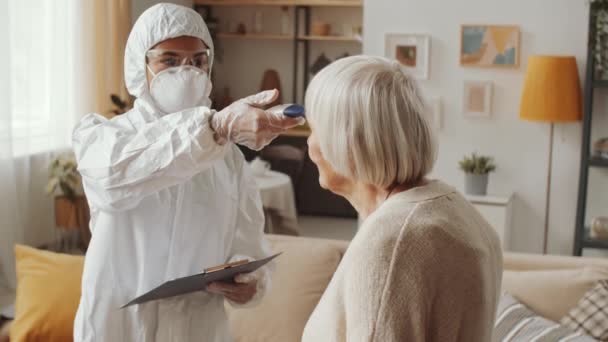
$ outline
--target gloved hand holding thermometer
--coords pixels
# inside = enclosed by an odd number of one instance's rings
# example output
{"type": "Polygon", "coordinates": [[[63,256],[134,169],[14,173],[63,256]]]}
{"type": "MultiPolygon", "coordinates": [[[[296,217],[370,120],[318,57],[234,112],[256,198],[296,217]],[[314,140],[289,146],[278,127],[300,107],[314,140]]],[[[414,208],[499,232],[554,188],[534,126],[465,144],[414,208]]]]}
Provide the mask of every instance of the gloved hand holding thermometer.
{"type": "Polygon", "coordinates": [[[280,134],[291,128],[304,124],[304,108],[298,105],[283,105],[274,107],[266,111],[260,108],[275,101],[278,96],[278,90],[271,90],[259,93],[237,101],[220,111],[213,114],[210,120],[210,124],[215,133],[216,142],[223,144],[228,141],[243,145],[253,150],[260,150],[267,145],[280,134]]]}

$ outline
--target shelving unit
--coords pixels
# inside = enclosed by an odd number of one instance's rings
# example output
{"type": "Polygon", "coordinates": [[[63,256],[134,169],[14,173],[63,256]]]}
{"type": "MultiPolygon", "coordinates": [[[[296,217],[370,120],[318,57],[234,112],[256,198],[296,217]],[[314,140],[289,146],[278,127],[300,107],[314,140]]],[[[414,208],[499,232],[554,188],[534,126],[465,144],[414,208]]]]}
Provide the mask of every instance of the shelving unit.
{"type": "Polygon", "coordinates": [[[294,40],[294,36],[288,35],[283,35],[261,34],[248,34],[226,33],[219,33],[215,36],[222,39],[232,39],[255,40],[281,40],[290,41],[294,40]]]}
{"type": "Polygon", "coordinates": [[[596,157],[593,157],[589,159],[589,165],[595,167],[608,167],[608,159],[596,157]]]}
{"type": "Polygon", "coordinates": [[[214,6],[305,6],[328,7],[362,7],[363,5],[362,0],[316,0],[318,1],[310,0],[293,0],[291,1],[281,0],[210,0],[195,0],[193,5],[214,6]]]}
{"type": "Polygon", "coordinates": [[[585,248],[600,249],[608,249],[608,241],[590,238],[589,229],[586,225],[586,217],[589,181],[589,172],[591,167],[600,168],[608,168],[608,160],[591,155],[591,149],[593,108],[594,98],[596,89],[604,88],[608,88],[608,80],[595,80],[595,65],[594,52],[591,47],[595,46],[594,38],[595,34],[596,20],[594,14],[596,12],[594,3],[591,6],[589,24],[589,45],[587,59],[585,88],[584,91],[584,106],[583,129],[579,183],[578,199],[573,254],[580,257],[585,248]]]}
{"type": "Polygon", "coordinates": [[[361,39],[355,37],[333,36],[320,36],[304,35],[306,36],[302,36],[298,37],[299,40],[308,41],[325,41],[344,42],[348,42],[361,43],[361,39]]]}
{"type": "MultiPolygon", "coordinates": [[[[293,35],[267,34],[244,34],[221,32],[217,32],[213,38],[231,40],[266,40],[291,42],[293,51],[293,67],[292,102],[297,103],[304,99],[297,98],[305,91],[310,79],[311,44],[318,42],[322,43],[353,44],[362,45],[362,37],[352,36],[317,36],[311,34],[311,14],[314,7],[339,7],[363,8],[363,0],[194,0],[194,8],[204,7],[208,15],[212,15],[213,8],[219,6],[249,7],[264,6],[287,6],[292,8],[294,12],[293,35]]],[[[300,129],[294,129],[285,135],[292,137],[307,137],[309,133],[300,129]]]]}
{"type": "Polygon", "coordinates": [[[291,35],[269,34],[249,34],[227,33],[221,32],[216,34],[216,37],[223,39],[232,39],[255,40],[285,40],[314,41],[346,42],[349,42],[361,44],[361,39],[355,37],[333,36],[304,36],[296,37],[291,35]]]}

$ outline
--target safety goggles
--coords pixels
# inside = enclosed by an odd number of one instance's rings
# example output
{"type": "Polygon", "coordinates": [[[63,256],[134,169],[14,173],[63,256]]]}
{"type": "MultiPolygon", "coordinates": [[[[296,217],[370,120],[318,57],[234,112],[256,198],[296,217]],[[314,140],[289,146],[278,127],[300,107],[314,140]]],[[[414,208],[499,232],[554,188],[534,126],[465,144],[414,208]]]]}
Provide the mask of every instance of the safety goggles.
{"type": "Polygon", "coordinates": [[[146,52],[147,64],[154,73],[160,72],[168,68],[184,65],[191,65],[207,72],[209,71],[209,65],[212,55],[210,49],[199,50],[195,51],[175,50],[151,49],[146,52]]]}

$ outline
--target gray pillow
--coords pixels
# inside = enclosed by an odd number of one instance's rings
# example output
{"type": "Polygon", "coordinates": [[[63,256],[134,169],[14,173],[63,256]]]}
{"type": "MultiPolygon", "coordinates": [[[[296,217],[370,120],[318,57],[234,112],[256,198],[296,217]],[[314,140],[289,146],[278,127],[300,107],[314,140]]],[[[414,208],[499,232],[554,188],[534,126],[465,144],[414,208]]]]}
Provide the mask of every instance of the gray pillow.
{"type": "Polygon", "coordinates": [[[527,342],[531,341],[544,342],[568,341],[583,342],[597,341],[595,339],[580,332],[576,332],[548,319],[539,316],[524,305],[508,293],[504,293],[501,297],[498,306],[496,319],[492,339],[493,342],[527,342]]]}

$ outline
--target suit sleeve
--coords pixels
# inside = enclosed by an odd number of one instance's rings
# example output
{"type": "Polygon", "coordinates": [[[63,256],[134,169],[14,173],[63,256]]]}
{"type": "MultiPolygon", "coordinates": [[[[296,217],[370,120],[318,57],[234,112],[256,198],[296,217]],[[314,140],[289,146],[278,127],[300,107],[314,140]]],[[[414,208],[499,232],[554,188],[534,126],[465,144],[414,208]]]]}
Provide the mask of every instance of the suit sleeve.
{"type": "Polygon", "coordinates": [[[208,123],[211,112],[207,107],[198,107],[192,109],[170,114],[152,122],[146,123],[141,127],[134,127],[126,117],[121,120],[109,120],[97,114],[86,115],[75,128],[73,134],[73,145],[84,187],[89,203],[98,209],[113,212],[128,210],[137,206],[143,197],[168,187],[184,182],[224,156],[226,146],[220,146],[214,141],[213,132],[208,123]]]}

